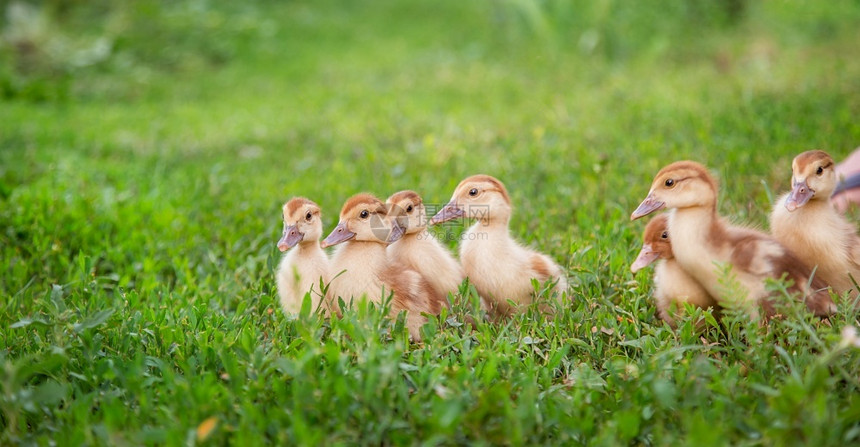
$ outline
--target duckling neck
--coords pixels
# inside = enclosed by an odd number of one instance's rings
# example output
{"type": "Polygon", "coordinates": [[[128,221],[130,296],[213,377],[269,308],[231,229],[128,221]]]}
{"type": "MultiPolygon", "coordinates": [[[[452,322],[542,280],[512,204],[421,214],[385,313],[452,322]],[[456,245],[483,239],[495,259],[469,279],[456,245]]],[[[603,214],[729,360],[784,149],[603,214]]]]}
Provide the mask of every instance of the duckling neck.
{"type": "Polygon", "coordinates": [[[390,250],[398,251],[402,253],[408,253],[412,250],[417,249],[415,247],[430,236],[426,229],[423,229],[414,233],[409,233],[402,236],[402,238],[395,243],[390,245],[390,250]]]}
{"type": "Polygon", "coordinates": [[[833,209],[832,203],[829,199],[829,196],[825,197],[820,197],[816,195],[804,205],[804,208],[819,210],[828,209],[833,209]]]}
{"type": "Polygon", "coordinates": [[[669,233],[672,239],[672,249],[675,260],[685,270],[695,277],[700,278],[709,278],[713,276],[714,266],[714,254],[720,252],[721,245],[727,242],[726,230],[715,210],[705,207],[678,208],[671,212],[668,222],[669,233]]]}
{"type": "Polygon", "coordinates": [[[320,245],[318,240],[314,240],[312,241],[304,241],[298,244],[296,248],[297,252],[297,256],[310,256],[314,255],[318,253],[324,253],[320,245]]]}
{"type": "Polygon", "coordinates": [[[506,240],[510,238],[509,234],[508,221],[499,219],[495,220],[491,219],[484,221],[478,220],[471,226],[467,232],[470,235],[468,240],[483,241],[496,241],[502,239],[506,240]]]}
{"type": "Polygon", "coordinates": [[[375,260],[380,259],[384,260],[386,255],[386,245],[381,243],[368,241],[347,241],[342,250],[343,255],[351,256],[360,256],[368,260],[375,260]]]}
{"type": "Polygon", "coordinates": [[[509,220],[509,216],[505,215],[499,215],[493,216],[491,215],[484,218],[476,220],[475,224],[473,224],[472,228],[480,228],[484,231],[502,231],[507,232],[509,220]]]}
{"type": "Polygon", "coordinates": [[[386,251],[386,244],[376,242],[364,241],[348,241],[343,244],[341,249],[336,253],[332,259],[332,264],[335,270],[339,271],[343,269],[347,270],[347,278],[352,278],[353,274],[361,276],[363,271],[373,276],[378,275],[384,270],[388,263],[386,251]]]}
{"type": "Polygon", "coordinates": [[[409,245],[416,244],[420,244],[424,243],[428,241],[437,241],[436,235],[432,234],[426,227],[414,233],[404,236],[404,238],[408,243],[409,245]]]}
{"type": "Polygon", "coordinates": [[[673,211],[669,218],[669,233],[671,233],[674,257],[678,257],[679,251],[674,247],[694,247],[713,246],[725,239],[725,228],[714,207],[699,206],[699,207],[680,208],[673,211]]]}
{"type": "Polygon", "coordinates": [[[332,287],[331,296],[339,296],[345,299],[356,298],[366,295],[367,299],[377,302],[381,296],[382,284],[378,278],[385,270],[388,264],[388,259],[386,253],[386,244],[376,242],[352,240],[341,244],[339,249],[334,255],[331,261],[332,287]]]}
{"type": "Polygon", "coordinates": [[[415,241],[419,241],[426,240],[431,237],[431,236],[427,228],[423,228],[416,232],[405,235],[403,238],[411,242],[415,241]]]}

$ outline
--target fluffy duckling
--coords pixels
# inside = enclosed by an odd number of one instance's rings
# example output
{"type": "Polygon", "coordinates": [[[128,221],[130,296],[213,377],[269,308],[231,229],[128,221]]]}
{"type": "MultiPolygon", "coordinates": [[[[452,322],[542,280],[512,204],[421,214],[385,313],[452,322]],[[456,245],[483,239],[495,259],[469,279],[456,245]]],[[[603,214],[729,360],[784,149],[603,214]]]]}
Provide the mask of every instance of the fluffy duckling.
{"type": "Polygon", "coordinates": [[[434,294],[432,288],[420,274],[402,265],[390,262],[386,253],[387,244],[398,240],[403,234],[403,229],[387,217],[385,204],[373,195],[361,193],[347,200],[342,209],[338,225],[323,242],[323,247],[342,244],[331,260],[331,272],[333,277],[329,291],[329,296],[342,298],[346,301],[364,299],[380,303],[388,293],[393,293],[391,308],[392,317],[402,311],[407,311],[406,323],[413,340],[420,341],[420,328],[427,320],[421,313],[438,314],[447,303],[443,298],[434,294]]]}
{"type": "Polygon", "coordinates": [[[681,267],[675,259],[672,249],[672,245],[668,230],[668,217],[665,213],[653,218],[646,226],[644,231],[643,246],[637,258],[631,266],[631,271],[635,273],[656,261],[654,276],[655,289],[654,293],[659,318],[667,322],[670,326],[675,327],[674,316],[671,311],[671,304],[677,303],[679,311],[684,303],[690,303],[702,308],[712,307],[718,309],[717,303],[700,284],[685,271],[681,267]]]}
{"type": "Polygon", "coordinates": [[[312,300],[312,309],[322,308],[324,312],[328,311],[328,303],[324,301],[323,291],[319,289],[320,282],[329,283],[328,258],[320,246],[319,240],[322,234],[321,210],[317,204],[305,198],[297,197],[285,203],[283,207],[283,215],[284,225],[283,234],[277,245],[281,253],[296,247],[284,256],[278,266],[276,274],[277,287],[283,309],[289,314],[297,314],[300,310],[305,294],[309,292],[312,300]]]}
{"type": "Polygon", "coordinates": [[[774,237],[792,250],[810,267],[816,267],[815,275],[841,295],[853,289],[854,285],[849,275],[860,281],[860,242],[854,225],[845,219],[834,207],[829,199],[837,184],[837,176],[834,170],[834,160],[824,151],[814,150],[805,152],[795,157],[792,163],[792,190],[777,201],[770,217],[771,230],[774,237]]]}
{"type": "Polygon", "coordinates": [[[553,292],[558,299],[568,287],[562,269],[547,256],[528,249],[517,243],[509,233],[508,225],[512,211],[511,201],[505,186],[496,178],[486,175],[476,175],[467,178],[458,185],[449,203],[430,220],[430,226],[457,218],[477,220],[464,235],[460,248],[460,258],[465,272],[481,297],[487,300],[493,313],[499,316],[507,316],[516,310],[509,305],[508,299],[521,306],[531,303],[534,297],[533,278],[543,283],[549,281],[556,283],[553,292]]]}
{"type": "Polygon", "coordinates": [[[724,265],[747,294],[742,298],[749,302],[761,303],[768,317],[774,315],[775,310],[765,287],[765,278],[780,278],[785,273],[793,282],[792,290],[804,296],[806,304],[816,315],[822,316],[834,313],[835,307],[826,290],[819,290],[820,281],[813,281],[812,290],[808,286],[810,271],[795,255],[770,236],[757,231],[728,224],[716,213],[717,183],[703,165],[689,161],[681,161],[670,164],[659,171],[652,184],[648,196],[631,215],[631,219],[637,219],[663,208],[673,209],[668,218],[668,228],[673,240],[673,253],[679,265],[695,279],[721,304],[731,298],[731,290],[726,288],[721,273],[724,265]]]}
{"type": "Polygon", "coordinates": [[[387,200],[388,215],[396,219],[399,225],[405,229],[405,233],[399,241],[388,246],[387,252],[391,262],[401,265],[418,272],[429,282],[438,296],[446,296],[450,293],[456,293],[465,276],[460,265],[451,254],[427,229],[427,219],[425,207],[422,198],[414,191],[407,190],[398,192],[390,196],[387,200]]]}

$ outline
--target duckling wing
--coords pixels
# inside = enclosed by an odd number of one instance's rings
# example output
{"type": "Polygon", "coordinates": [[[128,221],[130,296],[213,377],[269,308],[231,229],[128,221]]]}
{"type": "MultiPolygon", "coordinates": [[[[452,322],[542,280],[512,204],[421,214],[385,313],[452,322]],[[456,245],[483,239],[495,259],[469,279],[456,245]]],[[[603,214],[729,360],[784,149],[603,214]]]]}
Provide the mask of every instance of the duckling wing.
{"type": "Polygon", "coordinates": [[[785,274],[792,283],[788,290],[799,295],[806,305],[815,315],[824,316],[832,314],[835,308],[825,284],[818,278],[813,277],[809,285],[811,271],[800,259],[778,242],[762,234],[752,233],[738,240],[732,258],[734,266],[765,279],[765,277],[780,278],[785,274]]]}
{"type": "Polygon", "coordinates": [[[538,280],[542,283],[549,281],[553,281],[557,282],[556,288],[560,291],[566,289],[566,281],[560,267],[550,258],[543,254],[534,252],[529,255],[527,267],[530,273],[530,277],[538,280]]]}
{"type": "Polygon", "coordinates": [[[447,300],[434,292],[430,284],[416,271],[391,265],[383,271],[380,277],[390,288],[393,293],[391,308],[392,317],[403,311],[407,311],[406,325],[413,340],[417,341],[421,340],[420,328],[428,321],[423,314],[439,315],[443,306],[447,306],[447,300]]]}
{"type": "Polygon", "coordinates": [[[554,265],[546,256],[539,253],[530,253],[528,260],[528,265],[527,267],[530,273],[530,277],[535,278],[543,282],[550,278],[554,272],[554,265]]]}
{"type": "Polygon", "coordinates": [[[405,310],[419,314],[421,313],[438,314],[443,306],[447,306],[447,299],[436,294],[428,281],[416,271],[392,265],[386,268],[380,276],[382,280],[394,294],[392,306],[392,310],[405,310]]]}
{"type": "Polygon", "coordinates": [[[775,276],[779,277],[781,273],[777,265],[780,258],[786,254],[785,248],[776,241],[756,232],[750,231],[744,231],[736,234],[733,243],[733,248],[730,260],[732,265],[739,271],[760,277],[775,276]]]}

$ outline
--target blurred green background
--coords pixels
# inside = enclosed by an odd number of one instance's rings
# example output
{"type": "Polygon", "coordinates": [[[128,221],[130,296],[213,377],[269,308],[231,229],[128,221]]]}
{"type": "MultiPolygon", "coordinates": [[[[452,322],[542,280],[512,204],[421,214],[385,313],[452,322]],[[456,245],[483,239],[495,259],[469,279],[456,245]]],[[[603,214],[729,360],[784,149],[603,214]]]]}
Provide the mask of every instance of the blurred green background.
{"type": "MultiPolygon", "coordinates": [[[[692,328],[678,337],[655,320],[648,275],[629,275],[643,225],[627,221],[660,166],[687,157],[708,164],[722,181],[721,212],[763,228],[774,195],[789,187],[791,158],[801,151],[821,147],[840,159],[860,143],[860,1],[645,0],[345,1],[62,0],[0,2],[0,334],[2,441],[45,441],[61,435],[70,443],[133,444],[191,438],[198,423],[217,414],[222,443],[243,431],[281,442],[384,442],[404,423],[417,437],[437,435],[449,442],[536,443],[602,438],[606,443],[671,441],[676,433],[741,443],[764,439],[828,444],[857,442],[857,383],[829,376],[798,391],[790,386],[795,370],[819,372],[816,353],[836,337],[839,321],[810,341],[812,330],[775,326],[758,354],[745,351],[749,334],[732,335],[724,357],[685,348],[700,341],[692,328]],[[482,171],[506,182],[515,203],[512,234],[556,259],[572,277],[571,311],[547,326],[524,317],[511,331],[551,344],[555,360],[501,347],[507,328],[485,325],[468,355],[431,341],[426,348],[368,340],[343,328],[352,321],[313,324],[284,318],[278,306],[272,274],[281,226],[280,204],[301,194],[322,204],[326,232],[334,226],[342,201],[361,190],[385,197],[398,189],[416,189],[430,203],[445,203],[461,178],[482,171]],[[665,377],[651,354],[621,343],[648,335],[660,355],[686,352],[677,377],[665,377]],[[365,374],[398,362],[421,365],[419,373],[407,368],[374,389],[365,374]],[[441,377],[460,401],[445,400],[433,383],[441,377]],[[790,362],[770,349],[781,344],[802,355],[790,362]],[[279,407],[294,402],[280,415],[259,416],[259,407],[279,407]],[[482,382],[465,371],[495,365],[482,382]],[[814,400],[817,419],[793,411],[814,400]],[[400,422],[364,424],[351,413],[400,422]],[[629,364],[643,373],[639,382],[627,382],[629,364]],[[406,386],[398,374],[426,377],[406,386]],[[687,372],[708,384],[684,381],[687,372]]],[[[440,337],[476,339],[449,328],[440,337]]]]}

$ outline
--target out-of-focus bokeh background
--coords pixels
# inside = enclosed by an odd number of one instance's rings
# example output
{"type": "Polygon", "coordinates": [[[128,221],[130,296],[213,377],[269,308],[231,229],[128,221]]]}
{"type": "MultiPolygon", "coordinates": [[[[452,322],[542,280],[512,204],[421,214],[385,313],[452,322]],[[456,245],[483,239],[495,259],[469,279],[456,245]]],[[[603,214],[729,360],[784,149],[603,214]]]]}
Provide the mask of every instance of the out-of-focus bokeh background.
{"type": "Polygon", "coordinates": [[[673,334],[654,319],[648,274],[629,275],[643,225],[627,221],[659,167],[678,158],[693,158],[709,165],[722,182],[721,212],[762,227],[774,196],[789,186],[791,157],[802,151],[821,147],[840,159],[860,143],[860,1],[699,0],[669,1],[563,0],[413,1],[0,0],[0,283],[1,443],[55,439],[84,443],[190,442],[216,435],[224,443],[243,433],[278,442],[407,442],[411,439],[512,443],[583,442],[662,444],[678,437],[699,441],[846,444],[860,438],[856,376],[822,375],[822,357],[844,320],[834,319],[834,327],[777,323],[764,335],[730,330],[718,340],[722,354],[704,351],[692,326],[673,334]],[[329,322],[289,320],[279,308],[272,278],[282,202],[298,194],[321,203],[327,231],[333,227],[342,201],[360,190],[384,196],[403,188],[417,189],[429,203],[445,203],[460,178],[482,171],[505,181],[515,202],[512,234],[564,264],[574,284],[571,310],[548,325],[523,317],[510,330],[486,324],[474,335],[450,328],[422,348],[377,337],[355,316],[329,322]],[[680,359],[673,377],[657,359],[680,359]],[[797,354],[788,360],[775,347],[797,354]]]}

